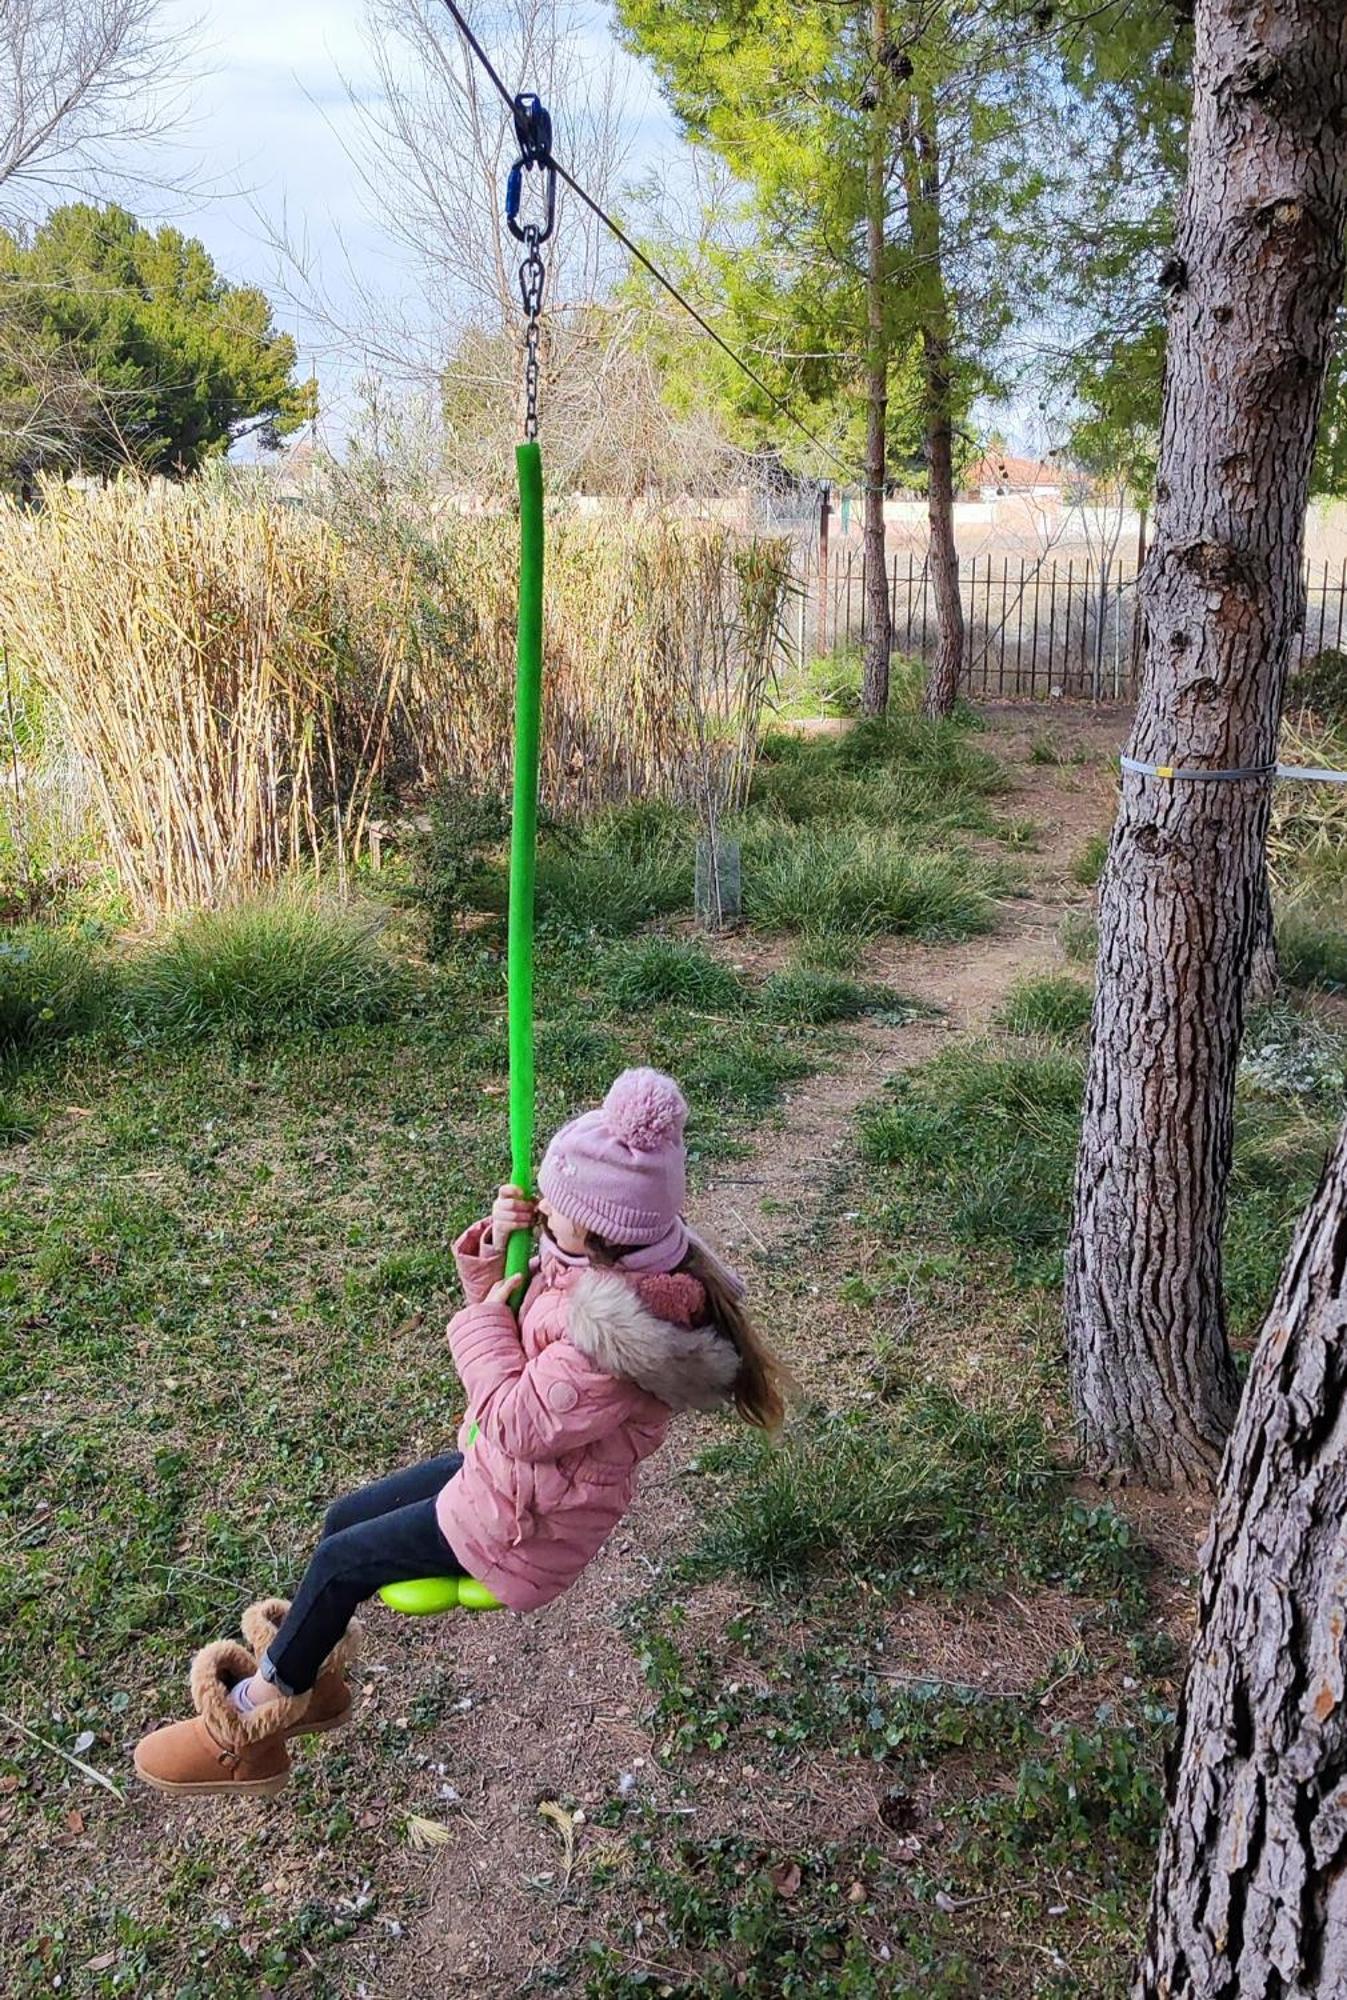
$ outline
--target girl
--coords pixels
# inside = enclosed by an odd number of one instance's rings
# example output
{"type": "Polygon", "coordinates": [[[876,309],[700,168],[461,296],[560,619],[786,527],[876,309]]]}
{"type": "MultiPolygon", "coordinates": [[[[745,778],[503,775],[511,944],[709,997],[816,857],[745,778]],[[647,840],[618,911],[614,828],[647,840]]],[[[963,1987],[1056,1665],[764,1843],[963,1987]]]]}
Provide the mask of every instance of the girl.
{"type": "Polygon", "coordinates": [[[501,1188],[489,1220],[471,1226],[454,1248],[467,1303],[448,1329],[451,1350],[469,1402],[458,1450],[396,1474],[334,1503],[294,1601],[266,1600],[244,1613],[245,1646],[223,1641],[198,1652],[191,1669],[192,1718],[154,1731],[136,1747],[136,1770],[152,1786],[175,1793],[274,1794],[289,1778],[288,1738],[342,1726],[352,1703],[344,1674],[359,1652],[358,1605],[386,1584],[432,1575],[460,1576],[462,1601],[531,1612],[564,1592],[596,1555],[634,1500],[637,1466],[663,1443],[675,1410],[733,1404],[744,1419],[770,1431],[783,1419],[782,1372],[744,1313],[742,1283],[695,1237],[684,1219],[686,1103],[673,1080],[648,1068],[619,1075],[603,1105],[560,1130],[545,1153],[536,1205],[514,1187],[501,1188]],[[541,1222],[540,1251],[517,1322],[511,1300],[522,1280],[502,1276],[508,1238],[541,1222]]]}

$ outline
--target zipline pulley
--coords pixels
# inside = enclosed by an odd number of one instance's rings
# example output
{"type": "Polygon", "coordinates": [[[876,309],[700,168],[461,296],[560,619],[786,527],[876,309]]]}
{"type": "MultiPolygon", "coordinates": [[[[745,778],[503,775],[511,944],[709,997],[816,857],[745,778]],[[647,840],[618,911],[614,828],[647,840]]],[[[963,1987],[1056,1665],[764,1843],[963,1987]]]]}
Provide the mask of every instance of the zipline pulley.
{"type": "Polygon", "coordinates": [[[531,442],[538,436],[538,415],[540,319],[547,271],[539,250],[554,232],[556,213],[556,168],[552,158],[552,128],[550,115],[536,95],[522,92],[513,101],[514,127],[521,150],[508,175],[504,212],[511,234],[526,247],[519,269],[519,287],[526,320],[525,343],[525,398],[524,437],[531,442]],[[519,223],[526,175],[536,169],[542,175],[543,217],[542,223],[519,223]]]}

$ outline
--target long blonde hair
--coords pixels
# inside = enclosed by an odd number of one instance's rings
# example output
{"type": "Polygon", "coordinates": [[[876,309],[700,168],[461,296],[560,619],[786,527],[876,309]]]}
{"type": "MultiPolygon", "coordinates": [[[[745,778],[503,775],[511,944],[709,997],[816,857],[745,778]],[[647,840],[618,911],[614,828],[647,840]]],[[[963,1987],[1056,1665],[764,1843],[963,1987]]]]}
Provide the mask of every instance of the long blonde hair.
{"type": "Polygon", "coordinates": [[[692,1244],[677,1269],[697,1279],[705,1292],[710,1322],[734,1346],[740,1361],[733,1392],[736,1411],[747,1422],[771,1434],[780,1429],[785,1419],[787,1394],[793,1384],[788,1370],[749,1317],[740,1294],[726,1282],[725,1270],[697,1244],[692,1244]]]}
{"type": "MultiPolygon", "coordinates": [[[[694,1241],[676,1268],[678,1272],[694,1278],[704,1291],[709,1322],[733,1347],[740,1361],[732,1392],[736,1412],[748,1423],[769,1433],[776,1433],[785,1421],[787,1398],[796,1386],[788,1368],[760,1333],[746,1311],[739,1291],[730,1283],[724,1267],[694,1241]]],[[[616,1268],[629,1247],[612,1245],[591,1230],[586,1235],[586,1255],[595,1263],[616,1268]]]]}

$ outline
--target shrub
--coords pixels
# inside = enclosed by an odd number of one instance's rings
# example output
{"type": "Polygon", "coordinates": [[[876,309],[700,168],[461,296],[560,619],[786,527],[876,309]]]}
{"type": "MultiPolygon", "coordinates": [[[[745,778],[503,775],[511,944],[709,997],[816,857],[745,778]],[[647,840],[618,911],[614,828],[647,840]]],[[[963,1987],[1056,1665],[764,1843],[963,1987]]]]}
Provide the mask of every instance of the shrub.
{"type": "Polygon", "coordinates": [[[655,939],[614,953],[603,968],[602,983],[605,992],[618,1006],[635,1010],[671,1003],[704,1011],[725,1011],[743,1006],[745,995],[743,984],[737,974],[698,945],[655,939]]]}
{"type": "Polygon", "coordinates": [[[130,1017],[141,1034],[229,1035],[252,1042],[382,1019],[405,995],[406,975],[381,947],[379,920],[355,909],[289,896],[189,916],[148,947],[130,971],[128,997],[130,1017]]]}
{"type": "MultiPolygon", "coordinates": [[[[357,861],[376,807],[438,777],[503,794],[513,765],[515,530],[504,517],[441,514],[398,500],[341,509],[340,523],[279,505],[258,487],[197,481],[149,494],[131,482],[88,493],[50,481],[40,513],[0,513],[0,622],[14,657],[21,658],[72,767],[99,777],[92,801],[105,858],[137,909],[161,914],[220,904],[333,852],[357,861]]],[[[544,797],[575,812],[633,794],[688,797],[710,785],[723,812],[742,805],[759,714],[771,679],[790,545],[713,526],[658,521],[589,523],[555,520],[547,573],[548,725],[541,740],[544,797]],[[703,723],[706,758],[688,756],[691,716],[703,723]]]]}
{"type": "Polygon", "coordinates": [[[428,922],[428,948],[432,957],[442,956],[458,938],[465,915],[499,898],[492,885],[493,872],[499,878],[499,854],[509,834],[510,816],[504,799],[459,782],[443,785],[430,806],[429,827],[411,846],[412,883],[407,898],[425,911],[428,922]]]}
{"type": "Polygon", "coordinates": [[[1044,975],[1021,979],[1011,988],[997,1018],[1010,1032],[1024,1036],[1044,1035],[1059,1039],[1074,1039],[1084,1033],[1090,1022],[1093,1000],[1090,986],[1069,975],[1044,975]]]}
{"type": "Polygon", "coordinates": [[[105,1013],[113,982],[112,969],[98,960],[92,941],[81,932],[33,924],[0,933],[0,1058],[37,1050],[93,1028],[105,1013]]]}

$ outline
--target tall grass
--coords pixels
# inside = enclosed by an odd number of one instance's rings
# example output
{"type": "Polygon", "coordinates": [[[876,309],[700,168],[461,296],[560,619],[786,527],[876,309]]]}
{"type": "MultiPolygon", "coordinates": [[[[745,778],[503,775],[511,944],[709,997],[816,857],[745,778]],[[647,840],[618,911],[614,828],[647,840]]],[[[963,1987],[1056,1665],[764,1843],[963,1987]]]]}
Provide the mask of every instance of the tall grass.
{"type": "Polygon", "coordinates": [[[331,906],[297,895],[191,914],[153,941],[131,962],[127,974],[127,1007],[132,1022],[142,1033],[192,1037],[209,1035],[254,1042],[385,1018],[406,990],[406,972],[382,949],[379,921],[347,905],[331,906]]]}
{"type": "MultiPolygon", "coordinates": [[[[364,849],[372,816],[439,779],[454,779],[484,793],[504,791],[512,764],[516,536],[509,519],[448,517],[420,535],[343,537],[324,521],[219,488],[74,492],[53,484],[38,515],[0,510],[0,623],[88,788],[101,841],[133,903],[148,913],[217,904],[310,861],[342,872],[364,849]]],[[[548,676],[542,783],[556,814],[639,796],[673,796],[711,816],[740,804],[749,777],[787,570],[783,544],[739,541],[724,530],[639,522],[624,531],[559,520],[552,532],[547,603],[548,676]]]]}
{"type": "Polygon", "coordinates": [[[819,937],[833,930],[853,936],[900,932],[929,939],[960,938],[992,927],[994,877],[983,865],[956,850],[940,851],[911,844],[886,829],[868,829],[857,824],[800,826],[755,817],[741,824],[745,912],[756,927],[819,937]]]}

